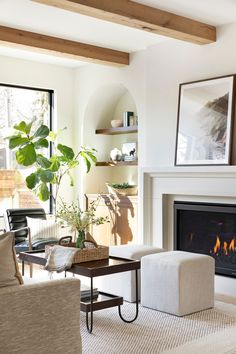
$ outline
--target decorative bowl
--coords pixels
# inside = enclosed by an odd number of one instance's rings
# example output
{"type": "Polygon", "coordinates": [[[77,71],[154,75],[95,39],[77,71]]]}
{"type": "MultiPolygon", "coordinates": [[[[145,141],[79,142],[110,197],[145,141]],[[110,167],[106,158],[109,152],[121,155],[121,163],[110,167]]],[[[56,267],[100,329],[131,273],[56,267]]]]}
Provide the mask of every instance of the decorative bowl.
{"type": "Polygon", "coordinates": [[[115,195],[132,196],[133,196],[137,195],[138,189],[137,185],[130,186],[129,188],[116,188],[112,187],[112,185],[108,183],[106,183],[107,188],[109,193],[115,195]]]}
{"type": "Polygon", "coordinates": [[[122,127],[123,125],[123,120],[111,120],[111,126],[115,128],[116,127],[122,127]]]}

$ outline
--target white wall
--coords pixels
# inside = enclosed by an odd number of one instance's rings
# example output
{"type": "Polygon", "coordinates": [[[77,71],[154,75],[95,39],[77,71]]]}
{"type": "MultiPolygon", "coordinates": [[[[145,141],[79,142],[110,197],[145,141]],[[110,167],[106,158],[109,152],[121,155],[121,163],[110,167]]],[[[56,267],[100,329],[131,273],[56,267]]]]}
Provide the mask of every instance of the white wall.
{"type": "Polygon", "coordinates": [[[146,101],[147,113],[145,118],[147,126],[146,133],[146,140],[149,148],[146,152],[144,160],[146,166],[173,166],[174,160],[176,130],[177,116],[178,94],[179,84],[186,82],[210,78],[229,74],[236,73],[236,23],[219,28],[217,32],[217,42],[209,45],[200,46],[178,41],[171,40],[149,48],[146,54],[147,82],[146,81],[147,92],[146,101]]]}
{"type": "MultiPolygon", "coordinates": [[[[1,56],[0,59],[0,82],[2,83],[26,86],[39,88],[50,89],[54,90],[55,94],[55,111],[57,114],[56,120],[58,129],[68,126],[68,131],[64,132],[61,141],[62,142],[73,147],[74,143],[73,138],[70,133],[74,131],[75,120],[74,107],[74,79],[73,70],[59,66],[39,63],[30,61],[17,59],[1,56]]],[[[70,198],[73,191],[69,188],[67,183],[62,186],[63,191],[62,192],[63,196],[70,198]]]]}

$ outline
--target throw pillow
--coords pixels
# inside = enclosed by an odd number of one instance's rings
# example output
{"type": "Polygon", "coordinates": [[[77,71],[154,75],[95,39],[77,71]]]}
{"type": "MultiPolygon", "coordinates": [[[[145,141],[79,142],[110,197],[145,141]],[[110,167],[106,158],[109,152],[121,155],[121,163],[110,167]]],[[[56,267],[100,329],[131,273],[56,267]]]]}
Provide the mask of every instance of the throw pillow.
{"type": "Polygon", "coordinates": [[[0,260],[1,258],[0,265],[0,287],[12,286],[16,285],[23,284],[23,280],[19,271],[18,265],[15,252],[14,245],[14,235],[11,231],[6,233],[0,235],[0,260]]]}
{"type": "Polygon", "coordinates": [[[68,228],[62,228],[60,224],[55,222],[54,220],[44,220],[35,218],[31,218],[27,217],[27,224],[30,229],[31,235],[31,239],[32,241],[38,239],[58,239],[64,236],[71,235],[70,229],[69,231],[68,228]]]}

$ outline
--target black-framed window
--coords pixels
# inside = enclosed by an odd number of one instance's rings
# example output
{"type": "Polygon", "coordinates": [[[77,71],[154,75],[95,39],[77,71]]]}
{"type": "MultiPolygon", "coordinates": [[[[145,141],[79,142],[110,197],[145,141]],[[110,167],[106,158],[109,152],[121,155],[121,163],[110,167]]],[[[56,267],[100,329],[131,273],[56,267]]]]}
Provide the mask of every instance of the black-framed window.
{"type": "MultiPolygon", "coordinates": [[[[0,214],[1,216],[6,208],[14,208],[43,207],[47,213],[52,212],[52,205],[51,201],[47,202],[40,202],[35,196],[33,192],[28,189],[25,184],[25,176],[30,173],[30,169],[18,165],[15,158],[15,153],[8,148],[8,142],[4,139],[8,131],[16,124],[22,120],[30,122],[33,119],[48,126],[51,131],[53,128],[53,90],[13,85],[0,83],[0,214]]],[[[51,153],[50,148],[48,150],[48,157],[51,153]]]]}

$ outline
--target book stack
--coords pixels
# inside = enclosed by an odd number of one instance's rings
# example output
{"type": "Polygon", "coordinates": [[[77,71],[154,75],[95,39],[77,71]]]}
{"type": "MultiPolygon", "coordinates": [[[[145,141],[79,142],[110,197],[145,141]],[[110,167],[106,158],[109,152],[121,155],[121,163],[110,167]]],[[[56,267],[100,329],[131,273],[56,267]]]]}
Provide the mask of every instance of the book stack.
{"type": "Polygon", "coordinates": [[[137,157],[135,156],[124,155],[124,161],[136,161],[137,159],[137,157]]]}
{"type": "MultiPolygon", "coordinates": [[[[82,284],[81,282],[81,296],[80,294],[81,301],[85,301],[90,300],[91,291],[90,287],[85,284],[82,284]]],[[[96,299],[98,297],[99,293],[98,288],[93,288],[93,299],[96,299]]]]}

